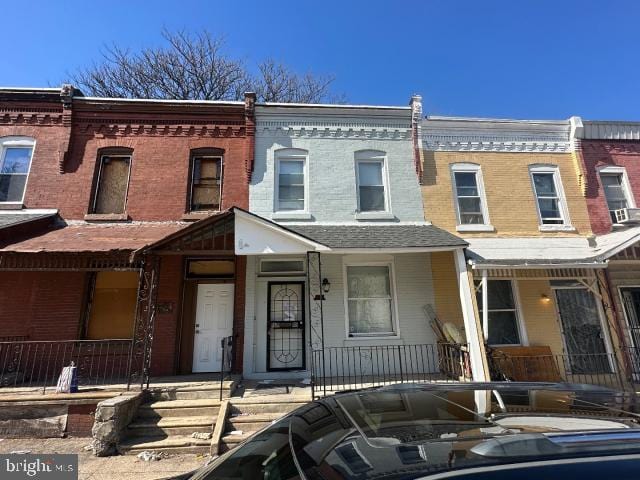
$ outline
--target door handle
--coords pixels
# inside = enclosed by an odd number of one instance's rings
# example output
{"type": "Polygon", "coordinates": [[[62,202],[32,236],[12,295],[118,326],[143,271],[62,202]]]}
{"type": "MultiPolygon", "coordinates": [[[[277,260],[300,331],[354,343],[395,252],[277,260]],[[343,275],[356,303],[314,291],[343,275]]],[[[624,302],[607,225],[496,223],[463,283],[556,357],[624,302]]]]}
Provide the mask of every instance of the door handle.
{"type": "Polygon", "coordinates": [[[197,328],[195,331],[196,334],[199,334],[200,332],[197,328]]]}

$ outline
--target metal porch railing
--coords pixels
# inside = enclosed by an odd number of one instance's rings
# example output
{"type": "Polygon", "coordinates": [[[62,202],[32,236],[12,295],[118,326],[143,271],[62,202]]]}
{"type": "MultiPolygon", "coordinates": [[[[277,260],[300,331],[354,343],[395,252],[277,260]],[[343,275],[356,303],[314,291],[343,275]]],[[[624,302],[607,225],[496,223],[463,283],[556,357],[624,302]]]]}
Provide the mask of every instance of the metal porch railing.
{"type": "Polygon", "coordinates": [[[460,381],[471,381],[471,372],[468,349],[466,345],[438,343],[430,344],[328,347],[312,351],[311,374],[312,394],[314,398],[336,392],[397,383],[460,381]]]}
{"type": "Polygon", "coordinates": [[[55,387],[63,367],[72,365],[77,366],[78,386],[93,386],[127,382],[129,371],[129,358],[132,347],[132,339],[107,339],[105,340],[71,340],[49,341],[8,341],[0,342],[0,387],[19,387],[42,388],[42,393],[46,392],[46,387],[55,387]]]}

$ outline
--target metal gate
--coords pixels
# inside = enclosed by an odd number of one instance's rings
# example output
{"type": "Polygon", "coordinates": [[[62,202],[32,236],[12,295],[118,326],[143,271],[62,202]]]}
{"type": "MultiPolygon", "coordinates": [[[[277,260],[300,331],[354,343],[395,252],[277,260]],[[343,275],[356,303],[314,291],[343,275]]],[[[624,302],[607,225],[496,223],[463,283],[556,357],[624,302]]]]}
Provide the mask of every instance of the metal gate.
{"type": "Polygon", "coordinates": [[[301,370],[305,368],[305,282],[268,282],[267,342],[267,367],[269,371],[280,370],[301,370]]]}

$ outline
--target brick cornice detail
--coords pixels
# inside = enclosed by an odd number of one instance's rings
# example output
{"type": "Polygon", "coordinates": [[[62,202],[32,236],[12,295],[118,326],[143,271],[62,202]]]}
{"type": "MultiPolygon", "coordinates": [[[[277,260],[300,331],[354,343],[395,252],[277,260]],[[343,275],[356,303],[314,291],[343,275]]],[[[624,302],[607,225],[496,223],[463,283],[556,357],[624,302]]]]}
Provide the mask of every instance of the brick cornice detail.
{"type": "Polygon", "coordinates": [[[60,126],[64,124],[64,114],[62,111],[53,109],[41,109],[26,111],[13,111],[10,109],[0,109],[0,124],[7,125],[27,125],[50,126],[60,126]]]}
{"type": "Polygon", "coordinates": [[[79,119],[74,126],[82,134],[92,134],[116,136],[136,135],[141,136],[177,136],[184,137],[193,136],[222,137],[243,137],[247,134],[244,122],[231,122],[224,124],[220,124],[204,121],[177,122],[169,120],[145,121],[146,120],[124,122],[107,120],[79,119]]]}

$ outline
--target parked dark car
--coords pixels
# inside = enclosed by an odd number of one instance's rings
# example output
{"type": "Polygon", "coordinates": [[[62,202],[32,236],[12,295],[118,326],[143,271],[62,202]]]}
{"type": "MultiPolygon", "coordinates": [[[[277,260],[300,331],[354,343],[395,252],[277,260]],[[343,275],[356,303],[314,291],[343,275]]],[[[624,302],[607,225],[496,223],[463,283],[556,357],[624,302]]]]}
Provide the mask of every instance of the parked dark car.
{"type": "Polygon", "coordinates": [[[412,479],[416,478],[505,479],[640,479],[640,418],[634,396],[590,386],[566,384],[474,383],[460,384],[399,385],[340,394],[311,402],[269,426],[233,450],[214,460],[198,472],[182,478],[227,480],[244,479],[258,480],[319,479],[412,479]]]}

